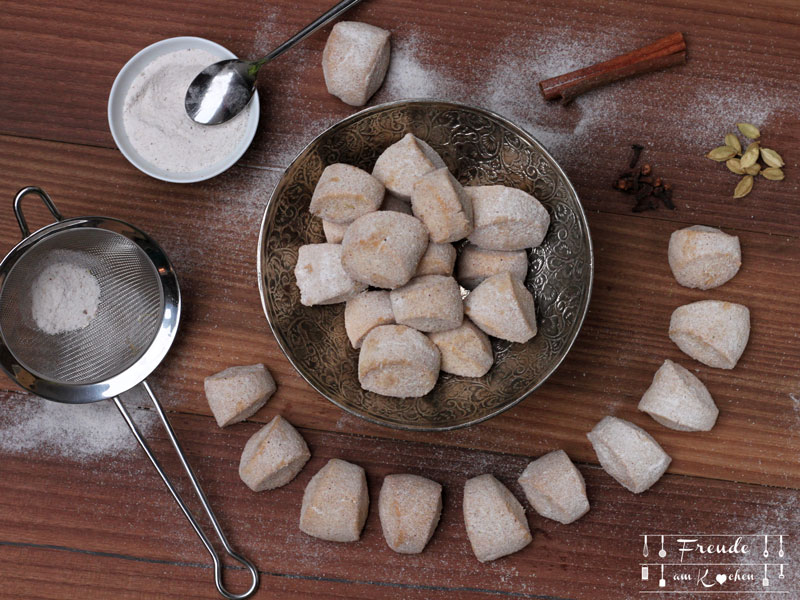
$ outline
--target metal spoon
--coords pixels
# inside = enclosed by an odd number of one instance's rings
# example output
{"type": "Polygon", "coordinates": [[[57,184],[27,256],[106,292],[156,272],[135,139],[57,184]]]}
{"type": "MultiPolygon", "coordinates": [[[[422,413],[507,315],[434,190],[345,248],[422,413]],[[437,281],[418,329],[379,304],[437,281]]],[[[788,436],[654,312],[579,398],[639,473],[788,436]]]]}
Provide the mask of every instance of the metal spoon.
{"type": "Polygon", "coordinates": [[[360,2],[362,0],[343,0],[330,9],[263,58],[255,61],[245,61],[238,59],[230,59],[215,63],[204,69],[190,84],[185,97],[185,108],[188,115],[195,122],[206,125],[214,125],[226,122],[241,112],[248,104],[255,90],[255,81],[261,67],[336,18],[360,2]]]}

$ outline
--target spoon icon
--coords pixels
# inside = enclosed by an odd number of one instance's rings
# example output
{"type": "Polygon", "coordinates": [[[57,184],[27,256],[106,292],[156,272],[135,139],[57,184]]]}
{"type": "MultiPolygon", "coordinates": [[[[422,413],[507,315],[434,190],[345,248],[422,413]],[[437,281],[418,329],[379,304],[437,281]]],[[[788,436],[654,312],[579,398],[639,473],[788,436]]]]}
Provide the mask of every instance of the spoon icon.
{"type": "Polygon", "coordinates": [[[784,553],[782,541],[783,535],[779,536],[779,549],[778,556],[782,558],[784,557],[784,553]]]}
{"type": "Polygon", "coordinates": [[[649,553],[648,548],[647,535],[645,535],[644,538],[644,544],[643,553],[644,557],[648,557],[649,553]]]}
{"type": "Polygon", "coordinates": [[[664,537],[662,534],[661,539],[661,548],[658,554],[660,558],[664,558],[667,554],[664,548],[664,537]]]}
{"type": "Polygon", "coordinates": [[[216,125],[226,122],[241,112],[249,103],[255,90],[255,81],[261,67],[286,51],[360,2],[362,0],[342,0],[333,7],[264,57],[254,61],[235,59],[224,60],[206,67],[190,84],[185,97],[185,109],[189,117],[195,122],[206,125],[216,125]]]}
{"type": "Polygon", "coordinates": [[[768,537],[766,534],[764,537],[764,550],[763,554],[764,558],[768,558],[769,554],[767,547],[768,541],[768,537]]]}

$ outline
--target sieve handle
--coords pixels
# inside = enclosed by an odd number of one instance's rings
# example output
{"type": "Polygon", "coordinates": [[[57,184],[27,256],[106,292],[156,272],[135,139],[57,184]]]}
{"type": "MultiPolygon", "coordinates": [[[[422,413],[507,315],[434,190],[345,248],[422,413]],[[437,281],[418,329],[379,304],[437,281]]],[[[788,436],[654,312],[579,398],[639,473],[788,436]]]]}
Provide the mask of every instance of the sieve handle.
{"type": "Polygon", "coordinates": [[[257,568],[248,560],[234,551],[223,532],[214,514],[205,494],[201,488],[194,472],[189,464],[161,405],[146,382],[142,381],[141,385],[149,396],[161,420],[197,495],[200,500],[215,531],[226,552],[231,558],[245,566],[253,577],[250,588],[242,594],[233,594],[224,587],[222,579],[223,566],[218,554],[205,533],[166,474],[128,412],[118,397],[112,399],[137,440],[170,492],[213,560],[215,581],[218,592],[228,600],[243,600],[251,596],[259,585],[259,574],[257,568]]]}
{"type": "Polygon", "coordinates": [[[64,219],[49,196],[43,189],[35,186],[28,186],[19,190],[14,199],[14,204],[13,208],[23,239],[30,235],[30,231],[26,220],[22,211],[22,198],[29,194],[35,194],[40,197],[57,222],[64,219]]]}

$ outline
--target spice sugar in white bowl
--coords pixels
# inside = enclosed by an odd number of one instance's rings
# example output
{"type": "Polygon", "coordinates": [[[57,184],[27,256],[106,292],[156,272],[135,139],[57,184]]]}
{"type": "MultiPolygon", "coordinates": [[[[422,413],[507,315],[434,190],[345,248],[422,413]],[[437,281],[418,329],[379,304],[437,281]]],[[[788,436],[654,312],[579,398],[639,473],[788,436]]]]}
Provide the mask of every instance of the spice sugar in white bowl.
{"type": "Polygon", "coordinates": [[[127,62],[116,77],[109,96],[108,107],[109,126],[116,145],[129,162],[144,173],[160,180],[177,183],[191,183],[209,179],[225,171],[238,161],[252,142],[257,128],[260,112],[257,91],[248,106],[241,114],[225,124],[214,126],[206,126],[195,123],[185,114],[186,124],[180,125],[180,113],[183,109],[183,98],[174,88],[188,87],[194,76],[209,64],[236,56],[224,47],[207,39],[196,37],[174,37],[157,42],[141,50],[127,62]],[[177,52],[186,62],[183,67],[176,65],[176,79],[179,83],[173,85],[161,75],[148,83],[151,88],[150,97],[171,91],[178,96],[179,106],[170,109],[169,114],[160,114],[156,119],[157,109],[143,106],[136,120],[129,110],[126,119],[126,107],[131,108],[130,92],[143,91],[144,83],[139,77],[154,61],[167,62],[166,56],[177,52]],[[158,129],[165,126],[175,129],[163,137],[169,147],[160,146],[148,154],[147,145],[160,142],[158,129]],[[139,131],[141,135],[129,130],[137,120],[144,125],[148,132],[139,131]],[[159,163],[159,155],[181,159],[177,164],[173,161],[159,163]],[[197,168],[191,168],[191,157],[196,157],[197,168]],[[192,143],[197,136],[197,144],[192,143]]]}

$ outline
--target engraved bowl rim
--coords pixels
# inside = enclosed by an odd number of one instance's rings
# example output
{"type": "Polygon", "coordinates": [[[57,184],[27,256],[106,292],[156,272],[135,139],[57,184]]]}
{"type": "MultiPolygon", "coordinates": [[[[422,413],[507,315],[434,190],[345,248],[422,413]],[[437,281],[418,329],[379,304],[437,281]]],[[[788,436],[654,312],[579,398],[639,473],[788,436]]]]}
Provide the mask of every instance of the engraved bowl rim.
{"type": "Polygon", "coordinates": [[[387,102],[360,110],[338,121],[324,130],[303,147],[284,170],[265,207],[261,222],[257,246],[257,270],[258,284],[262,307],[271,331],[281,350],[297,373],[321,396],[344,411],[371,423],[398,430],[431,432],[456,430],[484,422],[514,407],[533,393],[561,366],[571,350],[583,326],[590,304],[594,280],[595,261],[591,234],[585,212],[577,192],[562,167],[542,144],[530,133],[507,118],[491,110],[461,102],[428,98],[412,98],[387,102]],[[551,162],[557,173],[562,178],[569,194],[576,202],[578,216],[585,235],[585,241],[588,252],[588,279],[585,299],[574,329],[561,354],[548,371],[535,382],[523,393],[486,414],[465,422],[448,425],[423,426],[411,424],[402,424],[377,418],[338,401],[317,387],[294,358],[277,331],[267,305],[263,259],[266,227],[270,212],[285,179],[298,161],[323,138],[369,115],[408,105],[431,105],[458,110],[464,110],[482,114],[498,122],[535,148],[551,162]]]}

